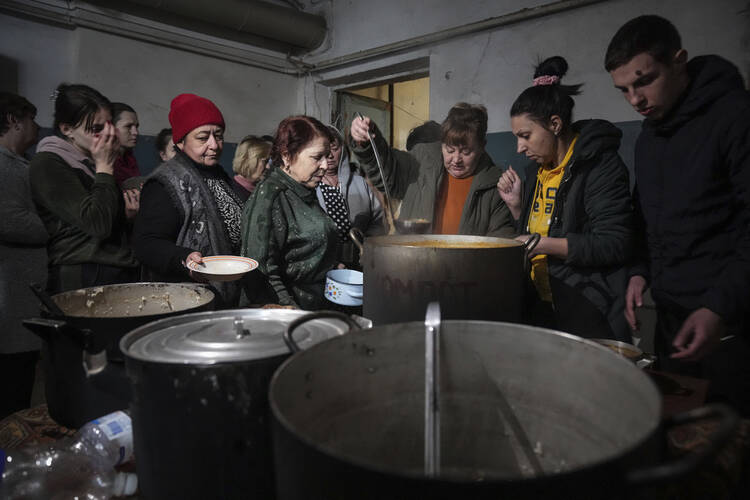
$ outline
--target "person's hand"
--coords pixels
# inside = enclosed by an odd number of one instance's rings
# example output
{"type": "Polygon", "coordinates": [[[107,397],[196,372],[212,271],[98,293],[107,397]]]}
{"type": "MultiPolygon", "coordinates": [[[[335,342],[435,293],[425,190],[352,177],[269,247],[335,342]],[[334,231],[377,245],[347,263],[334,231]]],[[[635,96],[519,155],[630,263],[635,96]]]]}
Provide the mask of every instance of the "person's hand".
{"type": "Polygon", "coordinates": [[[630,278],[626,292],[625,303],[625,310],[624,314],[629,325],[633,331],[637,331],[639,329],[639,325],[636,316],[635,308],[643,306],[643,295],[647,286],[646,280],[643,276],[635,275],[630,278]]]}
{"type": "Polygon", "coordinates": [[[687,361],[699,361],[717,347],[726,330],[725,324],[721,317],[706,307],[693,311],[684,322],[677,334],[672,344],[679,352],[672,354],[669,358],[680,359],[687,361]]]}
{"type": "MultiPolygon", "coordinates": [[[[548,253],[544,249],[544,245],[546,242],[547,237],[541,237],[539,241],[535,247],[529,252],[528,257],[531,258],[537,255],[544,254],[548,253]]],[[[524,246],[533,235],[528,234],[524,234],[516,237],[514,239],[524,244],[524,246]]]]}
{"type": "Polygon", "coordinates": [[[636,316],[636,308],[639,308],[643,306],[643,295],[646,291],[647,285],[646,279],[642,276],[638,275],[634,275],[630,279],[627,287],[625,301],[625,309],[624,314],[629,325],[633,331],[637,331],[640,326],[636,316]]]}
{"type": "Polygon", "coordinates": [[[123,197],[125,204],[125,214],[127,219],[129,220],[133,219],[136,215],[139,209],[140,191],[137,189],[131,189],[123,191],[123,197]]]}
{"type": "Polygon", "coordinates": [[[95,134],[90,152],[93,160],[94,160],[97,173],[104,173],[113,174],[114,164],[119,154],[119,149],[120,145],[116,133],[115,128],[111,122],[107,122],[100,133],[95,134]]]}
{"type": "Polygon", "coordinates": [[[521,180],[517,174],[513,169],[511,165],[500,177],[497,184],[497,189],[501,198],[506,204],[511,212],[511,214],[515,220],[519,219],[521,212],[521,180]]]}
{"type": "MultiPolygon", "coordinates": [[[[196,251],[189,254],[186,258],[183,264],[187,267],[190,262],[195,262],[201,265],[203,262],[201,253],[196,251]]],[[[204,283],[208,283],[208,280],[196,273],[192,269],[189,272],[190,277],[195,281],[204,283]]]]}
{"type": "Polygon", "coordinates": [[[350,128],[350,133],[352,138],[359,146],[363,147],[369,144],[371,120],[369,117],[360,118],[355,116],[350,128]]]}

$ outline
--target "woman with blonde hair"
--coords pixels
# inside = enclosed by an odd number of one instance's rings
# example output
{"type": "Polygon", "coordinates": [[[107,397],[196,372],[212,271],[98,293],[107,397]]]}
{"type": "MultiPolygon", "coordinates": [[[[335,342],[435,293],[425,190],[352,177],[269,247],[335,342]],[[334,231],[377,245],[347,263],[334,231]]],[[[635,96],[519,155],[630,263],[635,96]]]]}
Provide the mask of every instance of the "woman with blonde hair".
{"type": "Polygon", "coordinates": [[[235,193],[244,203],[263,177],[269,166],[268,161],[271,149],[271,143],[259,137],[253,135],[249,135],[242,139],[238,145],[235,153],[232,165],[235,175],[232,182],[232,187],[235,193]]]}

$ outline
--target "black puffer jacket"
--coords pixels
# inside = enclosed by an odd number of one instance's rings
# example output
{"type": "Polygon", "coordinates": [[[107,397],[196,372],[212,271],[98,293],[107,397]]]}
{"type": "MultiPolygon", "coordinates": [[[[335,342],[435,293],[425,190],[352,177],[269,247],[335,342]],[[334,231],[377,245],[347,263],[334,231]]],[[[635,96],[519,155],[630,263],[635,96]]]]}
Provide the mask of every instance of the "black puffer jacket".
{"type": "MultiPolygon", "coordinates": [[[[590,331],[591,326],[582,317],[581,324],[576,324],[574,308],[590,306],[580,301],[586,300],[594,305],[607,320],[615,338],[630,341],[630,333],[624,318],[624,295],[627,282],[626,268],[632,256],[634,241],[634,223],[627,170],[618,153],[622,132],[609,122],[601,120],[582,120],[571,125],[579,136],[557,192],[555,204],[548,236],[568,239],[568,259],[548,257],[551,290],[556,308],[571,318],[573,324],[559,325],[568,331],[589,337],[606,335],[590,331]]],[[[539,165],[533,164],[527,167],[522,197],[521,232],[528,233],[527,226],[539,165]]]]}
{"type": "Polygon", "coordinates": [[[691,311],[706,306],[731,324],[748,326],[748,307],[750,303],[750,121],[750,96],[736,67],[718,56],[700,56],[689,61],[688,68],[691,83],[673,111],[659,122],[645,121],[635,151],[636,198],[640,225],[646,237],[639,249],[640,265],[630,273],[644,275],[650,282],[657,306],[668,307],[672,304],[691,311]]]}

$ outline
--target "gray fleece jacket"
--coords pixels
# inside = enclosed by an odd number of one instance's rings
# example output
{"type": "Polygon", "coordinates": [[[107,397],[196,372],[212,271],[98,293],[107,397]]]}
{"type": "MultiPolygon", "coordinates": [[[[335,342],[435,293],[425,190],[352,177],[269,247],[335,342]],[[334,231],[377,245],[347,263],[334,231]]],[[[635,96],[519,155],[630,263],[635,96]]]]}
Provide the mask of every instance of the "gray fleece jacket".
{"type": "MultiPolygon", "coordinates": [[[[362,231],[368,237],[385,233],[383,208],[364,177],[354,171],[349,161],[349,155],[347,149],[343,148],[338,170],[339,188],[345,200],[349,214],[349,219],[352,225],[362,231]]],[[[327,212],[321,188],[317,187],[316,192],[319,205],[327,212]]]]}
{"type": "Polygon", "coordinates": [[[45,287],[47,279],[47,257],[46,244],[49,237],[44,224],[36,212],[32,199],[29,182],[29,161],[0,146],[0,240],[0,321],[4,327],[0,330],[0,353],[12,353],[38,350],[41,344],[39,339],[22,326],[21,321],[39,314],[39,302],[29,289],[29,284],[33,282],[45,287]]]}

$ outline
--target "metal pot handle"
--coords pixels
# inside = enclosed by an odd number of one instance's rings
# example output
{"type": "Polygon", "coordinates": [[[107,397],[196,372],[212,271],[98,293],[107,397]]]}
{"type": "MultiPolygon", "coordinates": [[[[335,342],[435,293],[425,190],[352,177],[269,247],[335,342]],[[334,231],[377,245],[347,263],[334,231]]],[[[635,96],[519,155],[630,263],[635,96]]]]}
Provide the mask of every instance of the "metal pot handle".
{"type": "Polygon", "coordinates": [[[724,404],[711,404],[672,416],[664,420],[663,424],[666,429],[693,422],[713,418],[720,418],[719,427],[710,439],[708,445],[694,453],[690,453],[676,460],[650,467],[641,468],[628,472],[625,477],[626,483],[632,487],[640,487],[671,480],[678,478],[693,471],[717,453],[729,440],[734,434],[739,421],[737,414],[724,404]]]}
{"type": "Polygon", "coordinates": [[[363,246],[365,237],[362,231],[358,228],[352,227],[349,232],[349,237],[357,247],[361,255],[363,254],[364,248],[363,246]]]}
{"type": "Polygon", "coordinates": [[[531,251],[537,246],[542,236],[538,233],[534,233],[530,235],[530,236],[523,245],[525,250],[525,254],[524,256],[526,261],[528,261],[531,251]]]}
{"type": "Polygon", "coordinates": [[[40,318],[33,318],[22,321],[23,326],[47,342],[52,342],[52,335],[63,335],[73,342],[76,346],[82,350],[82,364],[87,377],[102,372],[105,368],[107,364],[106,348],[102,345],[97,345],[96,338],[90,329],[80,329],[67,323],[64,321],[40,318]]]}
{"type": "Polygon", "coordinates": [[[57,317],[65,317],[65,314],[60,308],[54,301],[50,295],[42,288],[40,284],[36,283],[30,283],[29,286],[31,290],[48,310],[51,314],[57,317]]]}
{"type": "Polygon", "coordinates": [[[48,343],[51,339],[52,332],[63,335],[70,339],[76,346],[86,351],[95,351],[94,340],[91,330],[77,328],[64,321],[58,320],[39,318],[30,318],[22,321],[23,326],[48,343]]]}
{"type": "Polygon", "coordinates": [[[330,318],[342,320],[349,326],[349,332],[355,329],[359,330],[361,327],[353,318],[341,312],[324,310],[307,314],[291,322],[284,333],[282,337],[292,353],[299,352],[301,349],[293,338],[292,333],[295,329],[303,324],[316,319],[330,318]]]}

